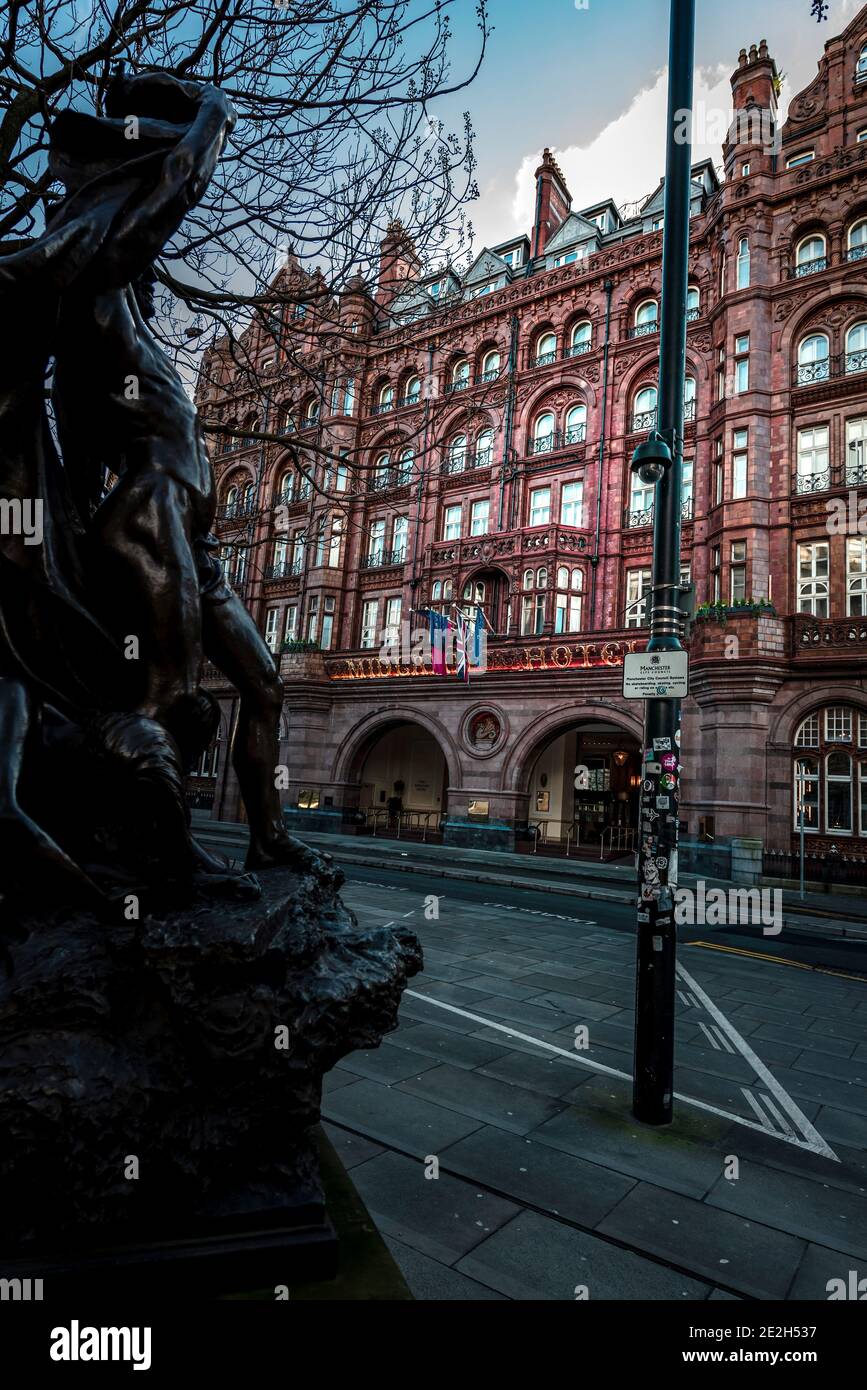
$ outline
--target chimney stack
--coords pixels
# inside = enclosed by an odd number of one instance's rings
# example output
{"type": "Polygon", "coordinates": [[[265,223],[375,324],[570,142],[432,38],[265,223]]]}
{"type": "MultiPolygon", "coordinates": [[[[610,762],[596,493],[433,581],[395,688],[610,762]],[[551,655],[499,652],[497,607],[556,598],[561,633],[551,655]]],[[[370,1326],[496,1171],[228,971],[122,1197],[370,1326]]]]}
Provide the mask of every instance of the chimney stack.
{"type": "Polygon", "coordinates": [[[569,214],[572,200],[561,171],[550,149],[544,148],[541,165],[535,170],[536,186],[536,203],[533,233],[531,241],[531,254],[533,258],[542,255],[549,240],[569,214]]]}

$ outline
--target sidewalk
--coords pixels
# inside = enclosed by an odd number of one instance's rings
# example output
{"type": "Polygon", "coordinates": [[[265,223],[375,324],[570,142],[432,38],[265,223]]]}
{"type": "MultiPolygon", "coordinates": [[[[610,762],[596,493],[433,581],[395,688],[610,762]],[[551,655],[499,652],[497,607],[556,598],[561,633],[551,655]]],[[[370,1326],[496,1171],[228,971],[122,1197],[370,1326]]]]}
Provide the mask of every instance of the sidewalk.
{"type": "Polygon", "coordinates": [[[426,966],[403,996],[400,1027],[376,1049],[348,1055],[326,1078],[322,1109],[327,1131],[417,1298],[429,1300],[828,1300],[830,1291],[867,1276],[867,982],[855,977],[810,974],[762,959],[727,956],[684,942],[678,974],[674,1124],[657,1129],[639,1123],[630,1115],[635,965],[631,940],[590,920],[552,922],[453,899],[441,920],[426,921],[423,896],[408,876],[405,885],[348,884],[343,895],[365,925],[400,919],[422,937],[426,966]]]}
{"type": "MultiPolygon", "coordinates": [[[[561,859],[502,851],[477,850],[368,836],[307,833],[305,841],[334,855],[342,862],[403,872],[421,869],[429,876],[496,884],[502,886],[630,905],[635,903],[635,871],[629,859],[620,863],[598,863],[589,860],[561,859]]],[[[796,891],[782,889],[784,924],[788,929],[867,939],[867,897],[808,890],[802,903],[796,891]]],[[[247,828],[239,823],[217,821],[193,811],[193,821],[198,837],[223,853],[240,858],[247,841],[247,828]]],[[[704,878],[705,891],[711,888],[732,889],[731,881],[704,878]]],[[[680,885],[694,889],[700,880],[697,875],[681,874],[680,885]]]]}

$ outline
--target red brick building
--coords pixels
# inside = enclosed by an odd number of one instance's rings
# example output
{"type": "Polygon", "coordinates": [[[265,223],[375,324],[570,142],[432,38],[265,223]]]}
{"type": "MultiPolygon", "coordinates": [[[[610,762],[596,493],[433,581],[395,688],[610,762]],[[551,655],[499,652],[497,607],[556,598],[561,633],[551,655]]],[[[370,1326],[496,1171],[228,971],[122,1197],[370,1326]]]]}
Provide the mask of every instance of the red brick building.
{"type": "MultiPolygon", "coordinates": [[[[549,150],[537,170],[536,222],[527,235],[483,250],[468,271],[424,271],[398,223],[384,239],[378,283],[352,282],[336,303],[290,262],[281,274],[310,291],[284,328],[301,352],[302,372],[253,329],[244,347],[259,364],[265,390],[248,390],[221,343],[207,354],[198,394],[202,415],[242,432],[216,455],[225,563],[280,661],[287,694],[281,733],[289,817],[320,829],[402,817],[452,842],[510,846],[535,835],[596,846],[634,825],[642,707],[620,697],[622,653],[645,640],[653,494],[630,476],[631,452],[655,421],[663,186],[627,218],[611,203],[579,208],[549,150]],[[410,649],[418,608],[482,605],[493,626],[484,675],[435,677],[410,649]],[[299,477],[281,445],[243,440],[244,429],[293,435],[309,477],[299,477]],[[589,767],[589,788],[574,790],[576,764],[589,767]]],[[[692,629],[690,699],[684,704],[683,860],[723,869],[742,838],[785,852],[795,843],[795,759],[804,762],[809,848],[867,854],[867,283],[867,7],[825,47],[814,82],[791,102],[784,126],[776,125],[778,71],[765,43],[741,52],[731,80],[735,120],[724,148],[722,180],[708,161],[693,168],[682,565],[713,612],[692,629]]],[[[238,817],[238,794],[225,753],[234,695],[209,673],[225,714],[220,740],[194,784],[217,816],[238,817]]]]}

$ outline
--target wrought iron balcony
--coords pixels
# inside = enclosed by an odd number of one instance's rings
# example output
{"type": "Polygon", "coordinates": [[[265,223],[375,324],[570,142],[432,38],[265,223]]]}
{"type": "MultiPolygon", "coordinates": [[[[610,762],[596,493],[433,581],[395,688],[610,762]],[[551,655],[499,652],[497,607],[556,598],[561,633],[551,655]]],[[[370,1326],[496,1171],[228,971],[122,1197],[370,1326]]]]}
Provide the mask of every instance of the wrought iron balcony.
{"type": "Polygon", "coordinates": [[[445,392],[449,394],[467,389],[470,384],[469,377],[465,376],[454,380],[446,385],[445,392]]]}
{"type": "Polygon", "coordinates": [[[243,450],[252,447],[258,442],[255,438],[249,436],[225,437],[222,452],[224,453],[231,453],[243,450]]]}
{"type": "Polygon", "coordinates": [[[793,386],[807,386],[838,379],[851,375],[867,372],[867,349],[833,355],[808,364],[797,364],[792,369],[793,386]]]}
{"type": "Polygon", "coordinates": [[[369,569],[400,565],[405,562],[406,554],[405,548],[391,550],[373,550],[362,558],[360,568],[369,569]]]}
{"type": "Polygon", "coordinates": [[[700,318],[701,314],[700,308],[696,306],[696,307],[687,308],[686,317],[687,322],[692,322],[700,318]]]}
{"type": "Polygon", "coordinates": [[[632,433],[655,429],[657,421],[657,409],[648,411],[633,413],[632,420],[631,431],[632,433]]]}
{"type": "Polygon", "coordinates": [[[657,333],[659,329],[659,322],[658,319],[651,322],[631,326],[628,331],[628,337],[632,339],[657,333]]]}
{"type": "Polygon", "coordinates": [[[803,262],[789,268],[788,277],[790,279],[804,278],[823,271],[827,268],[828,262],[826,255],[803,262]]]}
{"type": "Polygon", "coordinates": [[[405,467],[388,471],[377,475],[367,481],[367,493],[378,493],[408,485],[412,480],[412,469],[405,467]]]}
{"type": "Polygon", "coordinates": [[[419,403],[421,394],[420,390],[408,395],[403,396],[399,399],[398,404],[401,408],[418,404],[419,403]]]}
{"type": "Polygon", "coordinates": [[[371,409],[371,415],[376,416],[391,412],[393,409],[393,401],[381,401],[373,405],[371,409]]]}
{"type": "Polygon", "coordinates": [[[586,424],[583,423],[563,431],[557,430],[530,440],[527,453],[532,456],[553,452],[568,446],[584,442],[586,435],[586,424]]]}
{"type": "Polygon", "coordinates": [[[539,367],[550,364],[556,361],[557,355],[556,350],[547,353],[539,354],[532,360],[531,365],[534,367],[539,367]]]}
{"type": "Polygon", "coordinates": [[[236,502],[219,508],[217,514],[217,520],[224,521],[242,520],[256,515],[255,503],[251,502],[236,502]]]}
{"type": "Polygon", "coordinates": [[[684,421],[689,422],[694,421],[696,417],[696,406],[695,399],[684,402],[684,421]]]}
{"type": "Polygon", "coordinates": [[[265,567],[265,580],[278,580],[298,576],[302,573],[303,563],[302,559],[286,560],[270,564],[265,567]]]}
{"type": "MultiPolygon", "coordinates": [[[[626,511],[624,518],[624,526],[628,529],[638,529],[653,525],[654,508],[652,504],[648,509],[626,511]]],[[[693,518],[693,499],[691,495],[683,499],[681,507],[681,519],[690,522],[693,518]]]]}
{"type": "Polygon", "coordinates": [[[497,380],[501,374],[501,368],[497,367],[488,371],[477,374],[475,378],[475,384],[480,384],[489,383],[497,380]]]}
{"type": "Polygon", "coordinates": [[[848,461],[844,464],[830,465],[823,470],[806,472],[795,469],[792,475],[792,492],[797,495],[807,495],[839,488],[850,488],[867,487],[867,462],[848,461]]]}
{"type": "Polygon", "coordinates": [[[867,243],[849,248],[847,252],[847,260],[850,262],[858,261],[867,257],[867,243]]]}
{"type": "Polygon", "coordinates": [[[592,351],[593,345],[591,339],[573,344],[565,350],[563,356],[567,359],[587,353],[592,351]]]}

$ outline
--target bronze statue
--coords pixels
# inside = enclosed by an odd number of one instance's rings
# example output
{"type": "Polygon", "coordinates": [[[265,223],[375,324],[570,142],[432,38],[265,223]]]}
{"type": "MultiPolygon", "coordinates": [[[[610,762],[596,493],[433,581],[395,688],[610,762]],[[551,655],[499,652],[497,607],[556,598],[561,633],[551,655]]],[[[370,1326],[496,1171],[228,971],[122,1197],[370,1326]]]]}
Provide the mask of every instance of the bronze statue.
{"type": "Polygon", "coordinates": [[[153,262],[202,195],[236,119],[231,104],[217,89],[154,72],[112,80],[103,118],[70,111],[58,116],[50,132],[51,170],[67,189],[42,239],[0,258],[0,305],[21,331],[0,347],[0,502],[42,502],[41,545],[8,530],[0,538],[0,727],[5,750],[0,775],[0,826],[10,870],[0,870],[0,894],[12,899],[95,899],[193,884],[250,895],[256,880],[232,874],[193,840],[183,795],[183,771],[211,741],[216,706],[200,685],[204,655],[236,685],[242,698],[231,750],[250,826],[249,870],[278,863],[304,870],[322,870],[323,860],[286,832],[276,788],[277,731],[283,691],[271,654],[243,605],[224,579],[211,530],[215,512],[214,480],[197,415],[177,372],[148,329],[153,262]],[[50,361],[59,458],[45,414],[44,384],[50,361]]]}

